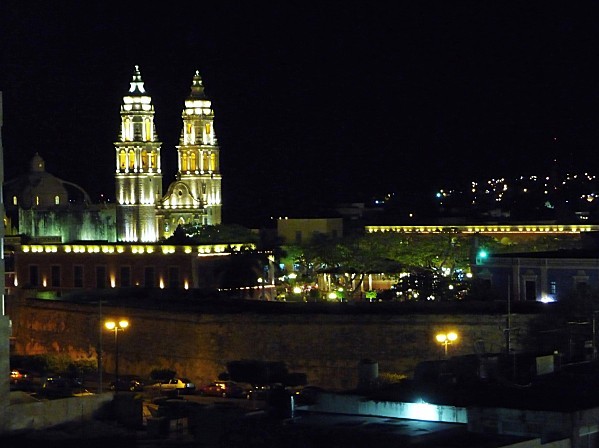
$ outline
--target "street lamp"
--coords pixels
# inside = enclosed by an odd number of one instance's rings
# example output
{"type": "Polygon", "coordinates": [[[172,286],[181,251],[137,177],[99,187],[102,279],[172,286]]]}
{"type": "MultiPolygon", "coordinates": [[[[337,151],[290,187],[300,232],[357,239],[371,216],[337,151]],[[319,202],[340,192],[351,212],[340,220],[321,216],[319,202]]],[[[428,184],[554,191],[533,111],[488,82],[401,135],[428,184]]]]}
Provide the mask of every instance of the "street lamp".
{"type": "Polygon", "coordinates": [[[450,333],[441,333],[436,335],[436,340],[444,346],[444,352],[446,358],[448,354],[448,345],[457,340],[459,338],[458,337],[457,333],[453,332],[448,332],[450,333]]]}
{"type": "Polygon", "coordinates": [[[129,322],[124,319],[117,322],[111,320],[105,321],[105,328],[109,330],[114,332],[115,348],[115,394],[118,390],[119,385],[118,366],[119,355],[118,346],[118,332],[125,330],[129,326],[129,322]]]}

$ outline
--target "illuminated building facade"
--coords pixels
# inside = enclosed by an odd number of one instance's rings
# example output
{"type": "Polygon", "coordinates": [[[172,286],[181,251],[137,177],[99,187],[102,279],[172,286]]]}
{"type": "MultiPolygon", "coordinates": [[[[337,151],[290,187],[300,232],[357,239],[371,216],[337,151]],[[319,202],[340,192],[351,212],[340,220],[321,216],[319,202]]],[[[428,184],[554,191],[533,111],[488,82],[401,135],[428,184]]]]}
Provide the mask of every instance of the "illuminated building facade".
{"type": "Polygon", "coordinates": [[[217,225],[221,223],[221,178],[219,162],[219,149],[214,130],[214,113],[210,101],[206,97],[200,74],[196,71],[194,76],[190,95],[185,102],[185,107],[182,114],[183,128],[178,147],[178,169],[176,181],[172,183],[158,204],[158,223],[163,236],[170,236],[179,224],[217,225]]]}
{"type": "Polygon", "coordinates": [[[156,242],[159,235],[156,216],[156,205],[162,195],[162,181],[160,152],[161,144],[157,139],[154,121],[154,108],[144,86],[138,66],[136,66],[128,94],[124,96],[120,111],[121,119],[120,139],[115,144],[116,167],[115,182],[117,221],[117,240],[128,242],[156,242]]]}
{"type": "Polygon", "coordinates": [[[88,195],[80,186],[63,180],[46,171],[44,159],[37,152],[31,160],[29,171],[25,174],[7,181],[4,185],[5,210],[6,214],[5,230],[8,235],[22,234],[37,241],[67,242],[81,240],[94,240],[115,241],[116,236],[115,217],[115,210],[112,205],[102,204],[92,204],[88,195]]]}
{"type": "Polygon", "coordinates": [[[596,290],[599,286],[599,257],[595,249],[584,249],[580,250],[565,250],[541,252],[490,254],[483,258],[477,259],[476,263],[472,268],[474,276],[485,283],[487,287],[499,293],[504,293],[508,291],[513,301],[521,301],[554,302],[577,292],[596,290]]]}
{"type": "Polygon", "coordinates": [[[140,244],[119,244],[83,242],[70,244],[14,244],[14,250],[10,255],[12,268],[7,271],[7,285],[9,292],[16,293],[18,288],[47,297],[63,296],[67,294],[93,290],[105,290],[118,288],[195,289],[217,289],[223,286],[223,277],[229,268],[232,254],[251,254],[247,249],[252,247],[242,244],[190,245],[140,244]]]}
{"type": "Polygon", "coordinates": [[[155,242],[172,235],[177,226],[183,224],[216,225],[221,223],[221,178],[219,162],[219,149],[214,130],[214,113],[210,100],[206,97],[199,71],[194,74],[190,95],[186,100],[182,115],[183,127],[178,148],[178,170],[175,181],[168,188],[166,194],[162,195],[161,143],[158,139],[154,122],[154,109],[151,99],[146,90],[138,67],[136,65],[128,94],[124,96],[121,108],[121,131],[119,141],[115,143],[116,170],[115,179],[117,210],[117,240],[124,242],[155,242]]]}

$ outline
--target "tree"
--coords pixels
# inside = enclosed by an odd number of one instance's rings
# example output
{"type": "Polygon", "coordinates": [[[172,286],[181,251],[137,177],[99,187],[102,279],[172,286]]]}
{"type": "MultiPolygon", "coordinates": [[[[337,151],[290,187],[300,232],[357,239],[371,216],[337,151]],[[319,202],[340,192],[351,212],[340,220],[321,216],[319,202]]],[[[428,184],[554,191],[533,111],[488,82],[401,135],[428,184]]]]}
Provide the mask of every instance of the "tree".
{"type": "Polygon", "coordinates": [[[221,224],[217,225],[203,225],[186,224],[177,227],[174,233],[166,242],[179,241],[185,237],[188,241],[192,241],[196,244],[243,243],[254,244],[259,243],[260,238],[249,229],[236,224],[230,225],[221,224]]]}

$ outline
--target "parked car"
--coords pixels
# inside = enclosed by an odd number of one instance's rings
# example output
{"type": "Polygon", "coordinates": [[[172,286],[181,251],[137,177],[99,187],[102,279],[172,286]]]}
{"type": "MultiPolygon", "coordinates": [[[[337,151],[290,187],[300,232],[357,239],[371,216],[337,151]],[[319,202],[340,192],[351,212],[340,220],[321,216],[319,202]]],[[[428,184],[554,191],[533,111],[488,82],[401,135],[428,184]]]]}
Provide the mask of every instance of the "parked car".
{"type": "Polygon", "coordinates": [[[40,376],[28,370],[22,369],[18,369],[11,369],[10,376],[10,386],[11,390],[18,390],[29,391],[34,390],[35,386],[39,386],[41,382],[40,376]]]}
{"type": "Polygon", "coordinates": [[[158,389],[166,392],[171,391],[175,391],[179,394],[191,394],[195,392],[196,388],[195,384],[190,380],[186,378],[174,378],[168,379],[160,380],[148,387],[154,389],[158,389]]]}
{"type": "Polygon", "coordinates": [[[119,377],[118,383],[114,381],[110,382],[110,390],[115,391],[128,391],[135,392],[144,390],[144,382],[140,378],[134,377],[119,377]]]}
{"type": "Polygon", "coordinates": [[[233,381],[228,380],[226,381],[214,381],[203,386],[198,389],[198,393],[201,395],[228,398],[246,398],[249,391],[247,386],[245,387],[233,381]]]}
{"type": "Polygon", "coordinates": [[[42,385],[41,389],[39,390],[38,395],[44,398],[63,398],[89,395],[93,395],[93,393],[84,388],[82,382],[77,379],[58,376],[52,376],[46,378],[42,385]]]}

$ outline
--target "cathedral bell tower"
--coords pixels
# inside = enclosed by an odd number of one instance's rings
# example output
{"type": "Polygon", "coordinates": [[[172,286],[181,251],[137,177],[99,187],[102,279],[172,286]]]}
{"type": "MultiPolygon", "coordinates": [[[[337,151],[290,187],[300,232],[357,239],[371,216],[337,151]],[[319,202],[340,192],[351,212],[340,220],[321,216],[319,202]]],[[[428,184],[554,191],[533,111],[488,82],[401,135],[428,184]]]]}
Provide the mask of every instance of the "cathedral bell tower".
{"type": "Polygon", "coordinates": [[[205,95],[203,82],[197,70],[193,78],[190,94],[186,100],[182,115],[183,127],[178,148],[178,165],[177,180],[170,185],[159,207],[159,219],[163,237],[171,236],[178,225],[186,224],[205,225],[217,225],[221,223],[221,178],[219,158],[219,149],[214,129],[214,112],[211,106],[211,102],[205,95]]]}
{"type": "Polygon", "coordinates": [[[156,204],[162,196],[162,181],[160,151],[161,143],[157,139],[154,121],[154,108],[144,86],[138,66],[136,65],[128,94],[124,96],[120,111],[121,121],[120,139],[115,144],[116,171],[115,175],[117,222],[117,240],[125,242],[156,242],[159,235],[156,213],[156,204]]]}

